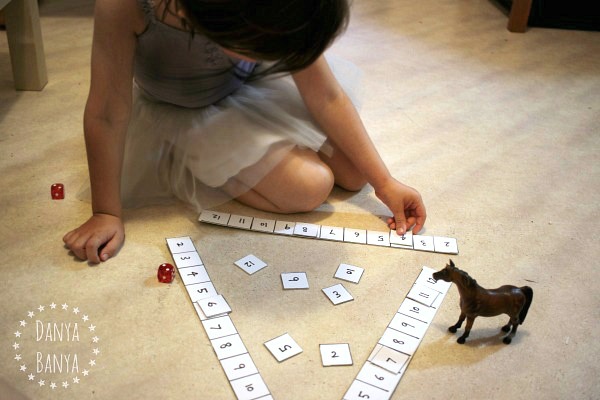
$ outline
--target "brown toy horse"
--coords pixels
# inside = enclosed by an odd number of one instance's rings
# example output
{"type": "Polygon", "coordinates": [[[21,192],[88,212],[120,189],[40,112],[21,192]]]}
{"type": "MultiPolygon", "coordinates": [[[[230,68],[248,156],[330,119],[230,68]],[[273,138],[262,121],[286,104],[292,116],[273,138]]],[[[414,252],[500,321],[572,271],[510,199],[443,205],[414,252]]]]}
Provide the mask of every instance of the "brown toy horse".
{"type": "Polygon", "coordinates": [[[475,279],[471,278],[467,273],[455,267],[452,260],[446,265],[445,268],[433,274],[433,279],[456,283],[460,296],[460,306],[461,312],[458,322],[447,329],[454,334],[466,318],[467,320],[464,334],[456,340],[459,344],[463,344],[470,333],[474,320],[477,316],[490,317],[506,313],[510,318],[509,323],[501,328],[504,332],[511,332],[502,340],[506,344],[510,344],[517,331],[517,327],[524,321],[532,301],[533,291],[531,287],[525,286],[521,288],[509,285],[502,286],[496,289],[485,289],[478,285],[475,279]]]}

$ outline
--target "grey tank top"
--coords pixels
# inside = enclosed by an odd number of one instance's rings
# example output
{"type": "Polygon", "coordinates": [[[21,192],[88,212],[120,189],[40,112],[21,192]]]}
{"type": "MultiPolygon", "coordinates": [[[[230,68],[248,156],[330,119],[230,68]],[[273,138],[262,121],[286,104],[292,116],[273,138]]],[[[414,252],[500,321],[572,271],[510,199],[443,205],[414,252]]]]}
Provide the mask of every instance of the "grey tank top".
{"type": "Polygon", "coordinates": [[[251,74],[256,63],[231,58],[224,54],[220,47],[204,36],[196,34],[192,37],[189,32],[172,27],[160,21],[155,15],[152,0],[138,0],[144,11],[148,25],[145,31],[137,37],[134,71],[134,80],[146,95],[156,100],[190,108],[202,107],[213,104],[232,93],[244,83],[242,77],[251,74]]]}

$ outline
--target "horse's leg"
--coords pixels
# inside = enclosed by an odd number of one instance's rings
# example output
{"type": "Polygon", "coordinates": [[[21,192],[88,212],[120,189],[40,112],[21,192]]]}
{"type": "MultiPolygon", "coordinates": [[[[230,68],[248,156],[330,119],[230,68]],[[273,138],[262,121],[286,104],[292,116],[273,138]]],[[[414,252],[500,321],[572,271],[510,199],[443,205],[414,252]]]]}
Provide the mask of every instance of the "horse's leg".
{"type": "Polygon", "coordinates": [[[507,336],[503,338],[503,342],[506,344],[510,344],[512,340],[512,339],[515,335],[519,324],[519,320],[518,317],[514,317],[516,318],[511,318],[511,319],[508,325],[510,326],[512,323],[512,331],[507,336]]]}
{"type": "Polygon", "coordinates": [[[459,318],[459,319],[455,325],[449,327],[448,330],[453,333],[456,333],[457,331],[461,326],[466,317],[466,316],[462,311],[459,317],[459,318]]]}
{"type": "Polygon", "coordinates": [[[475,317],[468,317],[464,332],[462,336],[457,339],[458,344],[464,344],[466,340],[470,333],[475,317]]]}
{"type": "Polygon", "coordinates": [[[508,323],[501,328],[502,331],[505,332],[509,332],[511,328],[512,322],[511,324],[512,318],[510,318],[508,323]]]}

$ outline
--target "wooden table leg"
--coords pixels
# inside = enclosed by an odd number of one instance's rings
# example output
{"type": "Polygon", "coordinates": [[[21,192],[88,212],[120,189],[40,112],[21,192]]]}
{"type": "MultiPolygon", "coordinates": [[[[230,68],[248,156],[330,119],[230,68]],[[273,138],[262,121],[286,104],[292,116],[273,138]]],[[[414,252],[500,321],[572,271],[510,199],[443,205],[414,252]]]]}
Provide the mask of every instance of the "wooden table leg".
{"type": "Polygon", "coordinates": [[[12,0],[5,6],[6,29],[15,86],[16,90],[42,90],[48,80],[41,31],[38,5],[37,0],[12,0]]]}
{"type": "Polygon", "coordinates": [[[507,29],[512,32],[522,33],[526,31],[532,3],[532,0],[513,0],[512,5],[510,11],[507,29]]]}

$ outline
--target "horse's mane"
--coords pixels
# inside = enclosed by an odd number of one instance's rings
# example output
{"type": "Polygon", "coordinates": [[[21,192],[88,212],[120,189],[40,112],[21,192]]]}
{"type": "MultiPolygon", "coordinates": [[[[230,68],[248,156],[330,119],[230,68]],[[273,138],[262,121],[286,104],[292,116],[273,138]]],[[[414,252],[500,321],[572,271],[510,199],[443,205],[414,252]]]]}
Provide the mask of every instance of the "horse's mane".
{"type": "Polygon", "coordinates": [[[455,267],[455,268],[458,273],[462,278],[464,286],[468,288],[472,287],[477,286],[477,281],[471,277],[470,276],[467,272],[461,270],[455,267]]]}

